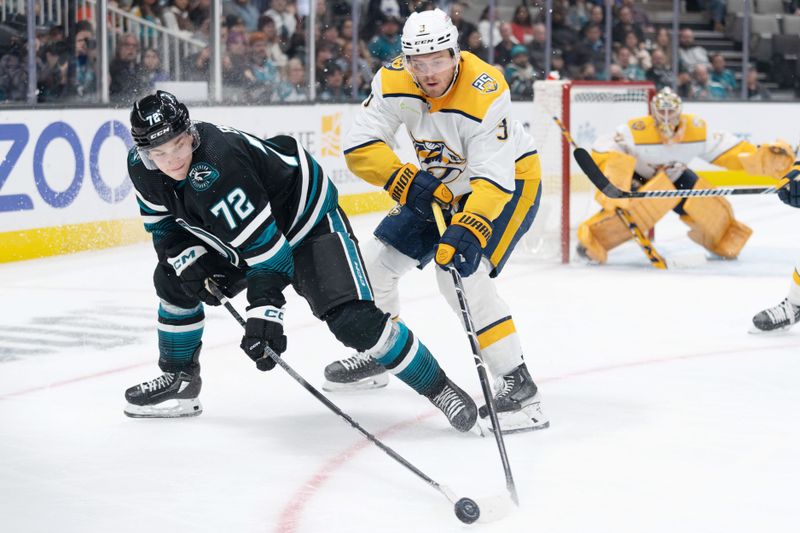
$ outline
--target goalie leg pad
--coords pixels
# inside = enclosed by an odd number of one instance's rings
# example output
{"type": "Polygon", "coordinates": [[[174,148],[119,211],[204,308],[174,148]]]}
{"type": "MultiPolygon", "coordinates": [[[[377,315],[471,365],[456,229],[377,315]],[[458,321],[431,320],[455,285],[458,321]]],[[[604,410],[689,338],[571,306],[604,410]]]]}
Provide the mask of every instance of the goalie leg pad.
{"type": "MultiPolygon", "coordinates": [[[[688,234],[691,239],[716,255],[730,259],[736,258],[752,233],[749,227],[735,219],[731,205],[724,197],[708,197],[702,198],[694,197],[688,199],[682,207],[686,214],[681,216],[681,220],[691,228],[688,234]]],[[[714,188],[711,184],[700,177],[695,186],[699,188],[714,188]]]]}
{"type": "Polygon", "coordinates": [[[601,264],[606,263],[608,251],[632,238],[630,231],[627,227],[613,211],[601,210],[590,218],[579,225],[577,235],[579,242],[586,250],[587,255],[593,260],[601,264]]]}
{"type": "MultiPolygon", "coordinates": [[[[681,200],[680,198],[665,198],[663,199],[657,199],[635,200],[631,201],[628,211],[632,218],[644,233],[654,227],[656,223],[679,204],[681,200]]],[[[638,190],[644,192],[651,190],[674,190],[675,186],[665,173],[659,172],[638,190]]]]}
{"type": "MultiPolygon", "coordinates": [[[[610,182],[618,188],[624,190],[630,190],[635,169],[636,163],[636,159],[632,156],[614,151],[608,152],[593,152],[592,156],[600,169],[608,178],[610,182]]],[[[627,210],[630,205],[630,199],[610,199],[598,191],[596,195],[596,199],[605,210],[613,211],[617,206],[627,210]]]]}

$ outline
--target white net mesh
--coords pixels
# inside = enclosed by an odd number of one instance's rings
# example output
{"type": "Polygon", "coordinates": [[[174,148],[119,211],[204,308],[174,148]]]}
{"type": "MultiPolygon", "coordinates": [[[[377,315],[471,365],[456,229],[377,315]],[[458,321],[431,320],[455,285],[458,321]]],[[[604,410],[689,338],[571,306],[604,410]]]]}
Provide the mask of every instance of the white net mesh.
{"type": "Polygon", "coordinates": [[[547,261],[567,260],[563,251],[574,245],[574,237],[577,226],[598,208],[593,199],[594,189],[574,162],[571,149],[553,118],[557,117],[568,129],[577,145],[588,149],[600,135],[610,134],[619,125],[634,117],[646,115],[649,110],[647,104],[654,91],[652,83],[587,83],[549,80],[535,82],[534,89],[533,115],[530,130],[540,155],[542,166],[543,193],[540,209],[533,227],[521,244],[521,248],[538,260],[547,261]]]}

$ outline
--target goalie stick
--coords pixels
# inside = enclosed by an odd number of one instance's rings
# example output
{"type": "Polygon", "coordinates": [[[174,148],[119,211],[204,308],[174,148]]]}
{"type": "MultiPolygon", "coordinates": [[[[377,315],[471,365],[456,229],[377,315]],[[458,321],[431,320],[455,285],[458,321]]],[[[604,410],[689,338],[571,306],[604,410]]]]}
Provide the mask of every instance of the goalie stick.
{"type": "MultiPolygon", "coordinates": [[[[435,481],[406,459],[367,430],[309,383],[267,345],[262,359],[270,358],[297,382],[330,410],[341,418],[398,463],[402,465],[444,496],[454,505],[456,515],[462,522],[469,523],[475,522],[486,523],[501,519],[507,515],[512,509],[506,498],[499,496],[491,496],[480,498],[458,498],[452,489],[435,481]],[[463,516],[467,507],[467,519],[463,516]]],[[[208,278],[204,281],[206,289],[217,298],[220,302],[243,328],[246,324],[244,318],[233,306],[214,281],[208,278]]]]}
{"type": "MultiPolygon", "coordinates": [[[[634,239],[650,262],[652,266],[658,269],[668,269],[668,261],[657,251],[652,242],[631,217],[630,213],[620,207],[616,207],[615,213],[627,227],[634,239]]],[[[559,118],[554,115],[552,117],[561,130],[563,135],[576,152],[579,148],[571,136],[570,132],[559,118]]]]}
{"type": "Polygon", "coordinates": [[[620,199],[631,198],[666,198],[675,197],[679,198],[742,195],[750,195],[773,194],[789,183],[790,179],[785,177],[778,181],[774,187],[725,188],[705,189],[670,190],[641,191],[624,191],[615,186],[602,172],[587,151],[582,148],[576,148],[573,153],[575,160],[589,179],[602,193],[610,198],[620,199]]]}

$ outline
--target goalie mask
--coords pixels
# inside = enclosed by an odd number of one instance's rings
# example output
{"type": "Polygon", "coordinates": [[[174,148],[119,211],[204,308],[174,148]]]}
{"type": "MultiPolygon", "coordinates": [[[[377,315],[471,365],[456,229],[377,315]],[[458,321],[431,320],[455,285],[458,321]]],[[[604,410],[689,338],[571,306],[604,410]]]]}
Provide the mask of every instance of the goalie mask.
{"type": "Polygon", "coordinates": [[[190,134],[193,152],[199,145],[199,136],[189,117],[188,107],[178,101],[174,95],[165,91],[158,91],[153,95],[149,95],[134,103],[130,118],[132,136],[137,148],[138,153],[146,168],[150,170],[159,169],[150,154],[150,150],[160,146],[184,134],[190,134]]]}
{"type": "Polygon", "coordinates": [[[460,57],[460,50],[458,44],[458,31],[449,17],[440,9],[429,10],[410,14],[404,26],[401,39],[404,67],[411,75],[417,85],[427,94],[432,97],[440,97],[447,93],[453,85],[457,76],[460,57]],[[442,75],[452,72],[451,78],[442,80],[442,75]],[[439,54],[445,50],[448,54],[439,54]]]}
{"type": "Polygon", "coordinates": [[[650,104],[651,113],[655,120],[656,125],[663,138],[670,139],[676,135],[680,122],[680,117],[682,110],[682,102],[679,96],[672,91],[672,89],[666,87],[655,95],[650,104]]]}

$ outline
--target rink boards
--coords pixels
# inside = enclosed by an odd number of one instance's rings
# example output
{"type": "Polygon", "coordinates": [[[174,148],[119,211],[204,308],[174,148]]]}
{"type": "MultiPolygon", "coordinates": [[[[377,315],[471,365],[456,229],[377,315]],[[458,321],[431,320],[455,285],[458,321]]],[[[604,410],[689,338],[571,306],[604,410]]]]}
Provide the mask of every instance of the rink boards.
{"type": "MultiPolygon", "coordinates": [[[[0,138],[3,161],[0,165],[0,263],[124,244],[146,239],[126,171],[126,153],[132,142],[128,128],[128,110],[94,108],[66,110],[0,110],[0,138]]],[[[350,215],[388,208],[390,201],[384,192],[351,175],[342,157],[343,137],[357,109],[357,105],[299,105],[260,107],[196,107],[191,110],[194,119],[232,126],[264,137],[285,134],[296,136],[319,161],[339,190],[342,204],[350,215]]],[[[756,143],[782,138],[794,145],[800,140],[800,121],[789,119],[797,113],[796,103],[707,103],[686,105],[686,111],[703,116],[712,130],[726,130],[756,143]]],[[[718,184],[747,184],[752,181],[739,173],[713,172],[707,176],[718,184]]],[[[402,128],[397,139],[401,160],[412,161],[415,155],[402,128]]],[[[514,103],[514,116],[524,122],[532,115],[532,103],[514,103]]],[[[698,169],[711,170],[701,164],[698,169]]],[[[632,117],[619,117],[620,122],[632,117]]],[[[608,124],[609,131],[617,124],[608,124]]]]}

